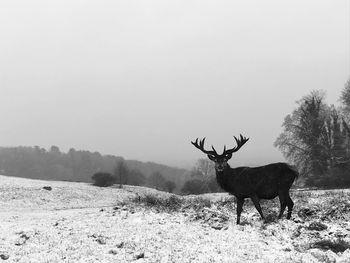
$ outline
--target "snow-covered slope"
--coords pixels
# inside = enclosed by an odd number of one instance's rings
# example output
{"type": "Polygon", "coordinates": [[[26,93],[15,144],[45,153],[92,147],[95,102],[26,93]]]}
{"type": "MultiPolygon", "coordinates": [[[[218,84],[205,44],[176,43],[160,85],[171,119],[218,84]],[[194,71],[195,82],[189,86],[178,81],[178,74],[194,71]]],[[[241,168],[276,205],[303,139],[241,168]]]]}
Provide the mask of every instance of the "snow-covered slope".
{"type": "Polygon", "coordinates": [[[82,183],[42,181],[0,176],[0,261],[15,262],[175,262],[350,262],[350,249],[340,252],[333,252],[317,241],[338,241],[339,246],[349,241],[350,229],[348,203],[349,192],[324,192],[292,193],[296,204],[296,212],[293,216],[293,221],[274,219],[278,209],[278,202],[263,202],[263,209],[269,220],[269,224],[262,222],[249,202],[245,205],[242,217],[243,225],[235,225],[235,205],[232,198],[226,194],[208,194],[200,196],[179,197],[147,188],[126,186],[123,190],[116,187],[102,188],[82,183]],[[173,209],[168,209],[175,201],[180,203],[173,209]],[[50,186],[53,190],[45,190],[43,186],[50,186]],[[158,203],[157,199],[168,201],[158,203]]]}

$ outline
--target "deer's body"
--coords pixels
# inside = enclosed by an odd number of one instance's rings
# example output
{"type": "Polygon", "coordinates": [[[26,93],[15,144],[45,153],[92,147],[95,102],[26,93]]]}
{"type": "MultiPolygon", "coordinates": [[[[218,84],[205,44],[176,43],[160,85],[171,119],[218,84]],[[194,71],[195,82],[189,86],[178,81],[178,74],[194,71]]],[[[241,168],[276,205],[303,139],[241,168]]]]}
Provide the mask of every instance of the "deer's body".
{"type": "Polygon", "coordinates": [[[298,177],[298,173],[287,164],[285,163],[274,163],[258,167],[243,167],[231,168],[227,162],[232,157],[232,153],[238,151],[248,140],[241,135],[240,139],[235,138],[237,146],[229,150],[224,149],[223,154],[219,155],[212,146],[213,151],[204,150],[204,143],[205,139],[201,140],[198,145],[198,139],[194,142],[191,143],[203,152],[209,155],[207,157],[215,163],[216,177],[218,183],[221,188],[233,195],[237,198],[237,224],[240,224],[240,218],[245,198],[250,198],[258,211],[262,218],[264,218],[259,201],[261,199],[273,199],[278,196],[280,200],[281,207],[279,215],[279,218],[281,218],[286,207],[288,207],[287,219],[290,219],[294,204],[289,195],[289,191],[294,181],[298,177]]]}
{"type": "Polygon", "coordinates": [[[272,199],[276,198],[280,190],[289,190],[296,176],[295,171],[290,168],[288,164],[284,163],[275,163],[264,166],[256,167],[252,168],[248,167],[243,167],[231,168],[228,164],[224,171],[216,172],[216,178],[219,185],[225,191],[230,193],[238,198],[247,198],[254,194],[255,194],[261,199],[272,199]]]}

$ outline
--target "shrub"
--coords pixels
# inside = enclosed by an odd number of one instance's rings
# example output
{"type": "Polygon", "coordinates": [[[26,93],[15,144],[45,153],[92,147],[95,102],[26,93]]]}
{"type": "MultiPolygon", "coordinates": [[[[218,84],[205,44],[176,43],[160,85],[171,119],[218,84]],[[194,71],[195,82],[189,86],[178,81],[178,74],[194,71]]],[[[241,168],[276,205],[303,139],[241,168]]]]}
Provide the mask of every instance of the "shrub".
{"type": "Polygon", "coordinates": [[[96,173],[92,176],[92,180],[94,180],[94,183],[92,183],[96,186],[105,187],[113,185],[114,181],[115,183],[115,178],[109,173],[100,172],[96,173]]]}
{"type": "Polygon", "coordinates": [[[147,194],[145,195],[136,197],[133,201],[137,203],[141,203],[147,206],[148,207],[153,207],[162,210],[170,212],[174,211],[178,211],[181,207],[183,203],[183,199],[175,195],[172,195],[168,197],[162,197],[152,194],[147,194]]]}
{"type": "Polygon", "coordinates": [[[165,199],[165,205],[167,208],[168,209],[172,211],[176,211],[180,209],[183,203],[183,199],[175,195],[171,195],[171,196],[165,199]]]}
{"type": "Polygon", "coordinates": [[[330,240],[322,240],[315,242],[312,244],[311,245],[312,248],[318,248],[324,250],[331,250],[336,253],[340,252],[344,252],[345,250],[350,249],[350,244],[344,240],[343,239],[339,239],[334,241],[330,240]]]}

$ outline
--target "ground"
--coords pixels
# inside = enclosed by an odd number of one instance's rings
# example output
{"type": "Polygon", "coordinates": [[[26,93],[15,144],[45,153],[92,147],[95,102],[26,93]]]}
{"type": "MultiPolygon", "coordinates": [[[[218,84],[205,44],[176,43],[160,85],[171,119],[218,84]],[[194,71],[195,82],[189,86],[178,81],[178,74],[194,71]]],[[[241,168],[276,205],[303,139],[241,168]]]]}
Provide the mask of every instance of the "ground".
{"type": "Polygon", "coordinates": [[[122,189],[115,187],[102,188],[83,183],[44,181],[0,176],[0,261],[11,262],[157,262],[350,262],[350,194],[348,190],[321,191],[294,191],[291,198],[295,201],[295,212],[290,220],[276,220],[279,206],[278,200],[261,202],[267,219],[262,221],[250,202],[246,202],[242,216],[242,225],[236,225],[235,205],[234,198],[224,193],[182,197],[142,187],[126,186],[122,189]],[[43,189],[49,185],[52,189],[43,189]]]}

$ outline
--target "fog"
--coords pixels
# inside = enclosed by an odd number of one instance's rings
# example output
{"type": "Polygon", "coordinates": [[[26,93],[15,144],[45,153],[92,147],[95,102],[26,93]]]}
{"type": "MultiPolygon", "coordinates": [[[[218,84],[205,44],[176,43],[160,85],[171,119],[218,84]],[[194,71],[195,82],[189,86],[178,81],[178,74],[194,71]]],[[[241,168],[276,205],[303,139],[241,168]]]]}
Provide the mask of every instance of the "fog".
{"type": "Polygon", "coordinates": [[[218,151],[235,145],[233,136],[241,134],[251,138],[230,162],[232,166],[244,164],[252,165],[285,160],[273,143],[282,130],[283,118],[296,107],[295,102],[313,90],[320,89],[326,92],[328,103],[337,104],[340,93],[350,74],[349,50],[350,20],[350,1],[182,1],[76,1],[0,1],[0,95],[0,146],[37,145],[47,148],[56,144],[63,152],[72,148],[122,156],[127,159],[156,162],[181,167],[190,167],[197,159],[205,156],[189,143],[198,137],[206,137],[207,147],[213,144],[218,151]]]}

